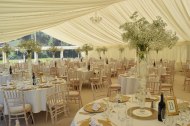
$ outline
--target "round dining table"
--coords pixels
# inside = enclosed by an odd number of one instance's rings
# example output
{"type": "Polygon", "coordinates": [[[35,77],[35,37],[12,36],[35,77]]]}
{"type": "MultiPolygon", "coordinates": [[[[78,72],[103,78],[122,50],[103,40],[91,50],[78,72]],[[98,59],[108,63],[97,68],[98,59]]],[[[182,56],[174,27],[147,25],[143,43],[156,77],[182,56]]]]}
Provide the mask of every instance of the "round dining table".
{"type": "Polygon", "coordinates": [[[6,84],[6,83],[11,81],[11,75],[9,74],[0,74],[0,85],[6,84]]]}
{"type": "MultiPolygon", "coordinates": [[[[139,115],[138,117],[134,117],[134,114],[138,115],[138,111],[132,108],[140,108],[140,104],[137,101],[135,97],[135,95],[128,95],[129,98],[127,102],[124,102],[120,103],[111,101],[109,97],[96,100],[83,106],[76,114],[71,124],[71,126],[88,126],[89,124],[90,123],[98,121],[98,122],[102,121],[103,122],[107,122],[107,124],[105,125],[104,124],[100,126],[166,126],[167,125],[162,122],[158,121],[157,116],[158,105],[159,101],[159,97],[158,96],[154,96],[158,99],[154,101],[154,105],[152,107],[152,102],[149,101],[145,102],[145,110],[150,110],[150,111],[146,113],[146,111],[139,113],[139,115]],[[98,111],[94,110],[94,112],[90,112],[86,110],[89,110],[85,108],[89,107],[89,105],[94,105],[96,104],[100,104],[98,105],[105,104],[106,107],[105,107],[104,111],[98,111]],[[121,118],[123,114],[124,116],[125,117],[121,118]],[[147,119],[146,117],[147,114],[147,119]],[[88,122],[86,121],[89,120],[88,122]]],[[[170,126],[176,126],[177,120],[179,116],[177,115],[169,117],[173,117],[169,119],[173,119],[170,126]]],[[[168,117],[167,117],[168,119],[170,118],[168,117]]]]}
{"type": "Polygon", "coordinates": [[[139,86],[139,82],[138,78],[134,77],[136,76],[130,75],[132,76],[125,74],[120,74],[118,77],[118,82],[121,86],[121,93],[125,95],[128,94],[133,94],[137,92],[135,91],[137,91],[139,86]]]}
{"type": "Polygon", "coordinates": [[[86,83],[84,82],[89,81],[90,77],[94,76],[93,75],[93,71],[91,70],[86,69],[88,68],[78,68],[77,70],[79,78],[82,79],[83,83],[86,83]]]}
{"type": "MultiPolygon", "coordinates": [[[[42,111],[46,111],[46,106],[47,96],[55,92],[55,86],[53,85],[29,85],[30,88],[26,89],[24,89],[25,103],[30,104],[31,104],[32,108],[32,112],[34,113],[38,113],[42,111]]],[[[6,108],[6,104],[3,96],[3,88],[8,88],[5,86],[1,86],[0,89],[0,104],[4,104],[5,107],[6,108]]],[[[6,109],[4,109],[4,114],[8,114],[8,113],[7,109],[6,109]]]]}

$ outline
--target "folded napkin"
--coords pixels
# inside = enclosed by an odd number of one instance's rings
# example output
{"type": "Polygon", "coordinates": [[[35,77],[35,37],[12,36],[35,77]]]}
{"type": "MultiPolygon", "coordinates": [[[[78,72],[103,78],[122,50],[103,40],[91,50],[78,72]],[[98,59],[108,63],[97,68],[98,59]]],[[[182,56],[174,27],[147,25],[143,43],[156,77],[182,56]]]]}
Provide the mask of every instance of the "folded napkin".
{"type": "Polygon", "coordinates": [[[76,122],[73,120],[71,124],[71,126],[78,126],[76,122]]]}
{"type": "Polygon", "coordinates": [[[146,93],[146,98],[150,98],[151,99],[152,98],[149,88],[146,93]]]}
{"type": "Polygon", "coordinates": [[[101,107],[102,106],[98,103],[94,103],[92,106],[92,109],[96,111],[100,109],[101,107]]]}
{"type": "Polygon", "coordinates": [[[89,125],[92,126],[102,126],[102,124],[101,124],[96,120],[98,119],[96,119],[92,117],[91,117],[89,125]]]}

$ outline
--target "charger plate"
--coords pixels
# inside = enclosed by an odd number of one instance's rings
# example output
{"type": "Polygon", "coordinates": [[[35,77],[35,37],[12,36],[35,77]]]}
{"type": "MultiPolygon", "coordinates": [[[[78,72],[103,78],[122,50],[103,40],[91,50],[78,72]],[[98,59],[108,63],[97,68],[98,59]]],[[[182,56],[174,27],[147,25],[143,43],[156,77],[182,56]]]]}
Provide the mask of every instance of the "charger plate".
{"type": "Polygon", "coordinates": [[[141,120],[152,120],[157,119],[158,112],[155,110],[154,109],[145,107],[144,110],[145,112],[141,114],[138,115],[138,111],[140,110],[140,107],[131,107],[133,108],[129,108],[127,112],[127,114],[133,118],[141,120]]]}
{"type": "MultiPolygon", "coordinates": [[[[128,101],[130,98],[130,97],[123,95],[122,95],[119,101],[119,102],[119,103],[123,103],[128,101]]],[[[110,102],[118,102],[118,101],[116,101],[116,96],[112,96],[114,97],[110,97],[109,100],[110,102]]]]}
{"type": "Polygon", "coordinates": [[[91,113],[100,113],[105,111],[106,109],[106,105],[103,103],[97,103],[100,104],[101,107],[97,110],[93,110],[93,104],[95,103],[91,103],[84,106],[84,111],[91,113]]]}
{"type": "Polygon", "coordinates": [[[158,101],[159,99],[159,97],[157,96],[153,96],[153,98],[146,98],[145,101],[147,102],[158,101]]]}
{"type": "MultiPolygon", "coordinates": [[[[103,120],[99,119],[97,120],[98,122],[99,123],[103,126],[112,126],[112,125],[111,121],[107,120],[103,120]]],[[[90,119],[85,119],[87,120],[82,120],[80,124],[80,126],[90,126],[89,123],[90,123],[90,119]]]]}

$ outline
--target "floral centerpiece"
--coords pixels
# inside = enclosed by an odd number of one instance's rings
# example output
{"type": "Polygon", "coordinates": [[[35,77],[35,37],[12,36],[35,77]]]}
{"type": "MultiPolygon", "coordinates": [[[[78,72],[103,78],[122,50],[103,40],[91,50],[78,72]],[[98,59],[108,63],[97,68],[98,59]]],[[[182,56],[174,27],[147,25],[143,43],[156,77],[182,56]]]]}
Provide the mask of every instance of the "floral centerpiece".
{"type": "Polygon", "coordinates": [[[77,49],[74,50],[78,53],[78,57],[79,59],[79,55],[82,51],[82,50],[79,46],[77,49]]]}
{"type": "MultiPolygon", "coordinates": [[[[147,56],[147,53],[151,50],[160,50],[166,47],[171,48],[175,45],[178,39],[175,32],[174,34],[172,31],[166,30],[166,28],[167,24],[163,21],[161,17],[157,16],[155,21],[154,19],[152,22],[147,21],[144,17],[140,18],[138,17],[138,13],[136,12],[129,18],[133,21],[131,22],[127,22],[119,27],[124,30],[124,34],[123,32],[122,35],[123,41],[127,41],[131,47],[136,49],[138,58],[138,60],[137,64],[141,62],[142,60],[146,60],[147,56]]],[[[146,72],[145,68],[141,70],[146,72]]]]}
{"type": "Polygon", "coordinates": [[[103,46],[101,49],[101,51],[103,52],[104,56],[108,50],[107,47],[103,46]]]}
{"type": "Polygon", "coordinates": [[[12,49],[9,45],[8,43],[4,43],[4,45],[0,50],[1,51],[3,51],[6,55],[7,61],[5,62],[8,62],[8,57],[10,53],[12,50],[12,49]]]}
{"type": "Polygon", "coordinates": [[[101,59],[101,53],[102,51],[100,47],[97,47],[96,50],[100,59],[101,59]]]}
{"type": "Polygon", "coordinates": [[[25,41],[22,41],[18,46],[21,51],[22,49],[22,52],[26,54],[28,59],[28,66],[29,74],[31,82],[32,84],[33,78],[32,80],[32,76],[34,73],[32,71],[32,61],[31,63],[32,53],[35,52],[40,52],[41,50],[41,45],[37,42],[33,40],[29,40],[25,41]]]}
{"type": "Polygon", "coordinates": [[[122,58],[122,53],[124,52],[125,48],[123,46],[119,46],[118,51],[119,49],[120,54],[120,58],[122,58]]]}
{"type": "Polygon", "coordinates": [[[31,59],[32,53],[35,52],[40,52],[41,50],[41,45],[37,42],[33,40],[26,40],[28,41],[23,41],[17,46],[23,51],[21,52],[26,53],[27,57],[30,59],[31,59]]]}
{"type": "Polygon", "coordinates": [[[137,54],[139,58],[139,61],[144,60],[142,59],[146,58],[146,54],[151,50],[160,50],[166,47],[170,47],[169,48],[173,47],[176,43],[178,39],[175,32],[174,34],[172,31],[166,30],[166,28],[167,24],[163,21],[161,17],[157,16],[155,21],[154,19],[152,22],[147,21],[144,17],[140,18],[138,18],[138,13],[136,12],[129,18],[133,21],[131,22],[127,22],[119,27],[125,31],[122,35],[123,40],[129,42],[130,46],[136,49],[137,50],[137,54]]]}
{"type": "Polygon", "coordinates": [[[49,50],[52,54],[53,56],[53,60],[55,58],[55,54],[58,50],[59,52],[59,50],[56,46],[52,45],[51,46],[49,49],[49,50]]]}
{"type": "Polygon", "coordinates": [[[87,58],[88,56],[88,52],[94,49],[93,48],[92,46],[88,44],[84,44],[82,47],[82,51],[84,51],[86,55],[87,58]]]}

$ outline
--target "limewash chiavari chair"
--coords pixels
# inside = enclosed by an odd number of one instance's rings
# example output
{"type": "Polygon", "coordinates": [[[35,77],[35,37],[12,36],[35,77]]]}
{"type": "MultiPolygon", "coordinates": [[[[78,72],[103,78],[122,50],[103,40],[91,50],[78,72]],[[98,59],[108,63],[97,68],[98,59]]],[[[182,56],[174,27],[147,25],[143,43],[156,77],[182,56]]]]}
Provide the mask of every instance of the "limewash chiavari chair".
{"type": "Polygon", "coordinates": [[[50,113],[51,119],[52,124],[56,124],[57,122],[58,115],[62,114],[62,113],[66,116],[68,116],[69,112],[68,101],[68,97],[69,93],[68,89],[67,84],[66,85],[63,81],[61,82],[60,83],[55,85],[55,93],[52,94],[47,97],[47,102],[46,119],[46,123],[48,119],[48,113],[50,113]]]}
{"type": "Polygon", "coordinates": [[[81,93],[82,85],[82,81],[78,80],[80,81],[73,81],[69,83],[69,88],[68,86],[69,92],[68,100],[69,104],[75,103],[73,104],[78,104],[80,109],[80,106],[81,108],[83,104],[82,103],[81,93]]]}
{"type": "Polygon", "coordinates": [[[149,74],[148,78],[147,79],[147,84],[146,88],[149,89],[150,93],[153,95],[159,94],[160,92],[159,88],[160,90],[160,77],[158,75],[154,74],[149,74]]]}
{"type": "Polygon", "coordinates": [[[117,83],[112,83],[111,78],[111,72],[108,72],[107,70],[106,77],[107,75],[107,80],[103,81],[104,85],[107,85],[108,87],[107,96],[110,96],[115,93],[117,94],[118,93],[121,91],[121,85],[117,83]]]}
{"type": "Polygon", "coordinates": [[[23,91],[13,90],[5,90],[3,91],[4,97],[8,111],[9,122],[9,126],[11,126],[11,120],[14,119],[18,119],[16,120],[23,118],[25,119],[26,126],[30,125],[28,123],[28,119],[31,117],[33,125],[34,124],[35,124],[33,115],[32,110],[32,106],[30,104],[26,104],[25,102],[24,93],[23,91]]]}
{"type": "Polygon", "coordinates": [[[68,71],[67,66],[63,66],[59,68],[58,69],[58,77],[63,79],[67,80],[68,71]]]}
{"type": "Polygon", "coordinates": [[[102,98],[107,96],[107,92],[108,88],[106,84],[103,82],[104,83],[100,83],[100,81],[95,81],[91,82],[91,88],[93,95],[93,100],[98,100],[96,99],[102,98]]]}
{"type": "Polygon", "coordinates": [[[169,75],[165,75],[164,79],[163,77],[160,84],[160,90],[159,88],[160,92],[164,91],[162,92],[168,92],[171,94],[169,95],[174,95],[173,84],[174,82],[172,76],[168,74],[169,75]]]}
{"type": "Polygon", "coordinates": [[[54,77],[57,76],[57,67],[50,67],[50,76],[54,77]]]}
{"type": "Polygon", "coordinates": [[[184,89],[185,91],[186,87],[190,85],[190,70],[188,69],[189,70],[185,70],[185,74],[184,85],[184,89]]]}

